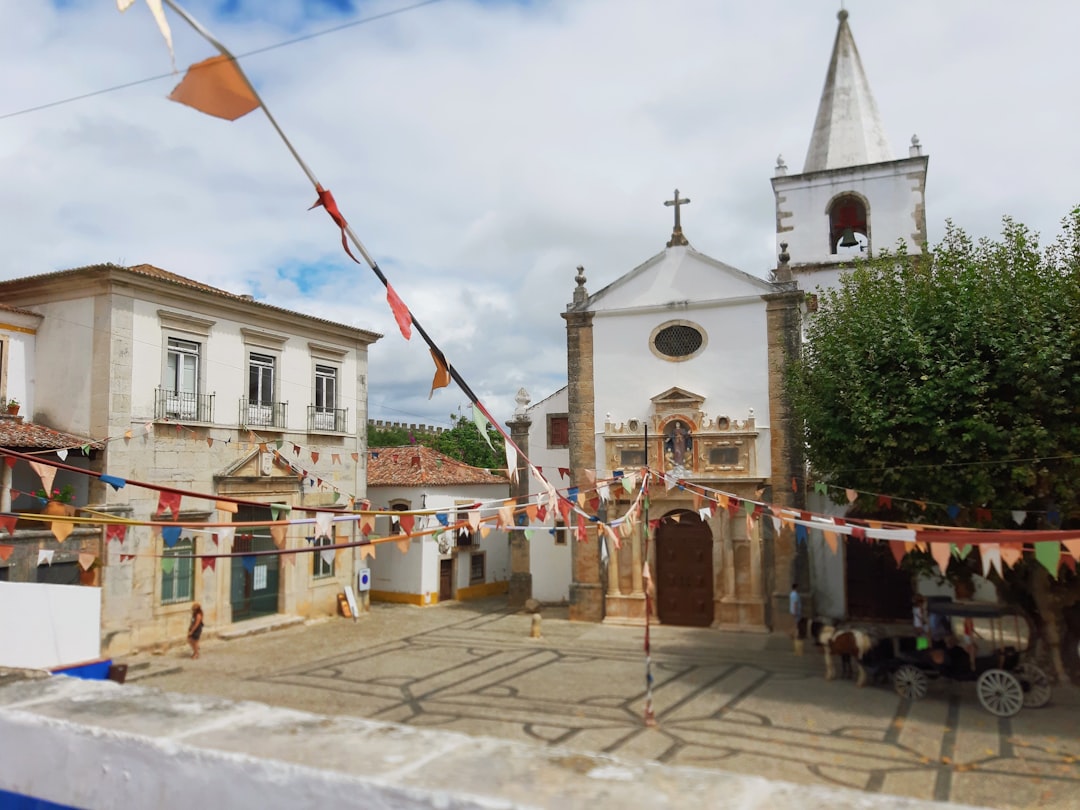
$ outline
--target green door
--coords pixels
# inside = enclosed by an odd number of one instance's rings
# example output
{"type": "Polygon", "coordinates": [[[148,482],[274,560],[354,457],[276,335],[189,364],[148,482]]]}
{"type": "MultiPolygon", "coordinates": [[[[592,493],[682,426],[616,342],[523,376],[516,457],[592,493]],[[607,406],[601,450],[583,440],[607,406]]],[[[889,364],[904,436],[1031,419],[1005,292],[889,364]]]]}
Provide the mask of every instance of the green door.
{"type": "MultiPolygon", "coordinates": [[[[257,555],[248,557],[232,557],[230,598],[232,609],[232,618],[234,622],[278,613],[279,600],[279,573],[280,557],[276,555],[257,555]]],[[[268,527],[238,527],[234,537],[233,550],[239,553],[271,550],[275,548],[268,527]]],[[[240,506],[233,519],[238,522],[247,522],[272,519],[269,507],[240,506]]]]}

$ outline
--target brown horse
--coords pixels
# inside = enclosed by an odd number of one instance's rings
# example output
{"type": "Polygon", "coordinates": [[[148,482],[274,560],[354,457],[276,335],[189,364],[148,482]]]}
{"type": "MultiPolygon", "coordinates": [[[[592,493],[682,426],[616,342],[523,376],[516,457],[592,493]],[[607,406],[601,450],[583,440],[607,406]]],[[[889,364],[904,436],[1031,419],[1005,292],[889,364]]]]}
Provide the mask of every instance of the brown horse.
{"type": "Polygon", "coordinates": [[[867,632],[857,629],[839,629],[833,626],[823,626],[817,625],[815,635],[817,642],[824,647],[826,670],[825,678],[830,681],[836,677],[832,656],[841,655],[842,677],[852,677],[852,659],[857,667],[856,687],[864,687],[867,682],[867,673],[862,663],[862,657],[874,647],[875,639],[867,632]]]}

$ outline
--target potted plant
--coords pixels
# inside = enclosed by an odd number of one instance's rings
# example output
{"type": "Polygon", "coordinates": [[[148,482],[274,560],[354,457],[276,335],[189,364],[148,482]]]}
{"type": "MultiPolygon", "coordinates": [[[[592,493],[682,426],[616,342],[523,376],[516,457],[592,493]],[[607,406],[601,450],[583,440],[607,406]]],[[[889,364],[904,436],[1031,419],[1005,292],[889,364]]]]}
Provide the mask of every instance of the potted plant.
{"type": "Polygon", "coordinates": [[[9,398],[6,403],[6,408],[9,415],[15,416],[19,414],[21,406],[18,400],[14,398],[9,398]]]}
{"type": "Polygon", "coordinates": [[[51,493],[43,489],[36,490],[33,495],[45,502],[41,513],[51,515],[69,515],[74,514],[74,509],[71,504],[74,496],[74,490],[72,484],[66,484],[61,488],[54,488],[51,493]]]}

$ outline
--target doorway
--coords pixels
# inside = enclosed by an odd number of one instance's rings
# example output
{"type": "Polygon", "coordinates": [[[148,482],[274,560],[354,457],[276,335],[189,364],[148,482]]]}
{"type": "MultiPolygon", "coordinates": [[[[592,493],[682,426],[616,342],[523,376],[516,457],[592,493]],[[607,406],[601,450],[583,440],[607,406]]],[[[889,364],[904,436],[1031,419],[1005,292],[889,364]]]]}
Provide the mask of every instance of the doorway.
{"type": "MultiPolygon", "coordinates": [[[[232,557],[230,597],[233,622],[276,614],[279,607],[279,575],[280,557],[276,555],[261,555],[248,557],[232,557]]],[[[233,551],[242,554],[258,551],[266,551],[275,549],[268,527],[243,527],[237,529],[233,544],[233,551]]],[[[240,505],[233,518],[234,522],[272,521],[270,507],[240,505]]]]}
{"type": "Polygon", "coordinates": [[[439,594],[439,601],[448,601],[453,599],[453,582],[454,558],[440,559],[439,594]]]}
{"type": "Polygon", "coordinates": [[[656,532],[657,594],[657,607],[659,619],[664,624],[707,627],[712,624],[714,616],[713,591],[713,539],[711,530],[696,513],[680,510],[678,523],[672,520],[661,520],[656,532]]]}

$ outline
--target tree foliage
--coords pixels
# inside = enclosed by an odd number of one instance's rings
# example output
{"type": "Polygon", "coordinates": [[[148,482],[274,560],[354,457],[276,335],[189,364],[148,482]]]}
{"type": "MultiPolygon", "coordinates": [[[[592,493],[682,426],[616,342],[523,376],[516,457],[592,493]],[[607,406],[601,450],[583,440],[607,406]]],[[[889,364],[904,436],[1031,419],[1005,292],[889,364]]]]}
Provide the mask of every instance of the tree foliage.
{"type": "MultiPolygon", "coordinates": [[[[826,474],[841,486],[921,501],[989,508],[995,524],[1005,526],[1011,510],[1055,510],[1068,517],[1080,515],[1080,210],[1064,220],[1064,233],[1052,246],[1041,250],[1035,233],[1006,217],[1001,239],[975,241],[951,223],[935,251],[916,256],[886,253],[858,263],[837,288],[821,295],[818,312],[806,325],[807,344],[803,357],[791,366],[787,387],[793,409],[805,427],[807,459],[818,474],[826,474]]],[[[901,502],[894,505],[912,519],[922,515],[918,504],[901,502]]],[[[936,514],[934,522],[948,522],[946,515],[936,514]]]]}
{"type": "Polygon", "coordinates": [[[437,433],[410,429],[405,427],[392,427],[368,430],[368,446],[372,448],[405,446],[414,443],[429,447],[445,455],[475,467],[498,470],[506,468],[506,460],[502,436],[490,425],[485,426],[493,448],[484,440],[474,422],[459,414],[450,414],[452,428],[437,433]]]}
{"type": "MultiPolygon", "coordinates": [[[[975,240],[949,222],[941,244],[914,257],[901,250],[858,262],[835,289],[820,295],[818,312],[807,322],[804,355],[790,366],[786,386],[793,413],[805,429],[806,457],[814,474],[839,487],[894,496],[886,517],[915,522],[1013,528],[1012,511],[1030,513],[1023,528],[1080,527],[1080,211],[1079,207],[1063,220],[1063,233],[1050,247],[1041,247],[1036,233],[1006,217],[1000,238],[975,240]]],[[[1073,659],[1074,638],[1061,648],[1080,600],[1080,578],[1064,572],[1056,581],[1037,563],[1027,558],[998,581],[1000,593],[1029,612],[1048,647],[1048,655],[1059,677],[1065,673],[1060,649],[1073,659]]],[[[866,514],[880,508],[874,497],[864,498],[858,507],[866,514]]],[[[957,568],[973,567],[973,558],[957,568]]]]}

